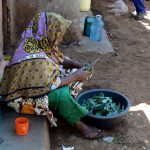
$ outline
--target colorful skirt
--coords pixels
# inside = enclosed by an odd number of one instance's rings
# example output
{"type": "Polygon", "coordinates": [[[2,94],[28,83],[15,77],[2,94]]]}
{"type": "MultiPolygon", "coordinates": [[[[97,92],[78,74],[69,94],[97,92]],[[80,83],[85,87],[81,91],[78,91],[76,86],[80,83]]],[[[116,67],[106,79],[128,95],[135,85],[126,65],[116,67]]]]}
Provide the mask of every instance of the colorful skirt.
{"type": "Polygon", "coordinates": [[[85,116],[87,112],[86,108],[83,107],[78,104],[75,100],[75,98],[77,95],[82,89],[82,87],[83,83],[79,82],[75,82],[69,85],[70,86],[65,86],[61,88],[57,88],[60,82],[61,78],[71,74],[77,70],[75,69],[69,70],[65,70],[63,68],[60,77],[56,81],[51,88],[53,88],[51,92],[47,95],[41,97],[35,98],[34,99],[30,98],[25,99],[19,98],[8,103],[8,107],[9,106],[15,109],[15,111],[21,114],[30,114],[43,115],[47,116],[47,117],[50,122],[52,126],[57,126],[56,121],[56,120],[53,116],[53,114],[51,110],[56,110],[63,118],[67,120],[69,124],[73,125],[78,121],[84,116],[85,116]]]}

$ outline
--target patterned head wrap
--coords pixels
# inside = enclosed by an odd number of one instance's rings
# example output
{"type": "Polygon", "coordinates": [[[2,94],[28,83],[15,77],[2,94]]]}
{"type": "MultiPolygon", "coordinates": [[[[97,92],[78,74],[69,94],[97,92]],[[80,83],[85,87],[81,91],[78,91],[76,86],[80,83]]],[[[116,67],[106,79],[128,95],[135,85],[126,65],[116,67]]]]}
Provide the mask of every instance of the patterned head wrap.
{"type": "Polygon", "coordinates": [[[24,32],[22,37],[25,38],[25,42],[23,47],[26,51],[30,53],[45,52],[50,58],[54,56],[53,55],[61,62],[63,61],[62,58],[62,54],[58,48],[58,45],[63,36],[68,28],[72,22],[70,20],[64,19],[61,15],[54,13],[49,12],[45,13],[40,13],[35,16],[28,27],[27,28],[25,34],[24,32]],[[30,29],[32,32],[32,34],[27,34],[30,33],[30,29]]]}
{"type": "Polygon", "coordinates": [[[59,41],[60,40],[61,40],[66,31],[66,29],[70,26],[71,22],[71,21],[65,19],[61,16],[57,14],[53,13],[49,13],[49,12],[46,14],[47,18],[47,35],[49,38],[50,36],[49,41],[52,46],[57,46],[57,45],[59,41]]]}

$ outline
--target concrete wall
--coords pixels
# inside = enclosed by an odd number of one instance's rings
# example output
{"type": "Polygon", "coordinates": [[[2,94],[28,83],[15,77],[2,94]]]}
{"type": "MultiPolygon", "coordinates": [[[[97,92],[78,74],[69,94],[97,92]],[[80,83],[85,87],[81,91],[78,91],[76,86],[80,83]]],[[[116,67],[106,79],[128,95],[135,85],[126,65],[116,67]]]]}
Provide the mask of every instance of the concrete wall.
{"type": "Polygon", "coordinates": [[[78,41],[80,40],[82,36],[81,35],[79,23],[80,15],[80,10],[79,6],[80,0],[8,0],[10,12],[11,12],[11,43],[12,45],[17,43],[21,36],[21,34],[30,21],[37,12],[46,11],[55,12],[60,14],[66,18],[72,20],[73,22],[70,29],[66,34],[65,37],[65,41],[69,42],[74,41],[78,41]]]}
{"type": "Polygon", "coordinates": [[[2,0],[0,0],[0,58],[2,56],[3,50],[3,38],[2,25],[2,0]]]}
{"type": "Polygon", "coordinates": [[[65,39],[67,41],[79,41],[81,39],[80,22],[80,0],[39,0],[39,11],[45,11],[43,10],[50,11],[61,14],[62,15],[66,18],[72,20],[73,22],[70,28],[66,34],[65,39]]]}

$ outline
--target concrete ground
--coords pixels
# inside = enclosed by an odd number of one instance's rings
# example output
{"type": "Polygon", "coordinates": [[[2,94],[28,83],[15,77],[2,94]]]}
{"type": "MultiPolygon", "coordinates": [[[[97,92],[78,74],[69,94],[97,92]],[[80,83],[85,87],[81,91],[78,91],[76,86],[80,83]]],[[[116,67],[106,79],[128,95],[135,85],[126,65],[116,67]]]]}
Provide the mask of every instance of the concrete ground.
{"type": "MultiPolygon", "coordinates": [[[[78,52],[94,52],[102,54],[105,54],[109,52],[114,52],[113,46],[112,46],[111,42],[110,42],[105,30],[104,28],[103,30],[103,37],[101,41],[93,41],[88,38],[90,37],[83,36],[82,42],[81,40],[79,43],[79,47],[76,48],[78,52]]],[[[93,16],[91,11],[87,12],[81,12],[80,15],[80,27],[82,34],[84,29],[85,18],[88,16],[93,16]]]]}
{"type": "Polygon", "coordinates": [[[48,125],[46,117],[37,116],[27,115],[20,115],[14,112],[14,110],[8,109],[4,110],[1,110],[0,130],[0,149],[3,150],[50,150],[49,128],[48,125]],[[14,122],[17,117],[19,117],[22,116],[29,118],[29,131],[27,135],[25,136],[20,136],[16,135],[15,130],[15,124],[14,122]]]}

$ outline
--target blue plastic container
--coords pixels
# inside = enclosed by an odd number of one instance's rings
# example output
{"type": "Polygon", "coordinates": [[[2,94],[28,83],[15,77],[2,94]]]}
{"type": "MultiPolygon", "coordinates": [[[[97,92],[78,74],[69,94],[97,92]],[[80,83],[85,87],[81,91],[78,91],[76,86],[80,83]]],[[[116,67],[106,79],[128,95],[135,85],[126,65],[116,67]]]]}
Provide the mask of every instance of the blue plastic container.
{"type": "Polygon", "coordinates": [[[90,33],[90,39],[93,41],[101,41],[103,36],[103,28],[104,24],[102,20],[102,16],[100,15],[96,15],[95,19],[94,17],[93,20],[90,33]]]}

